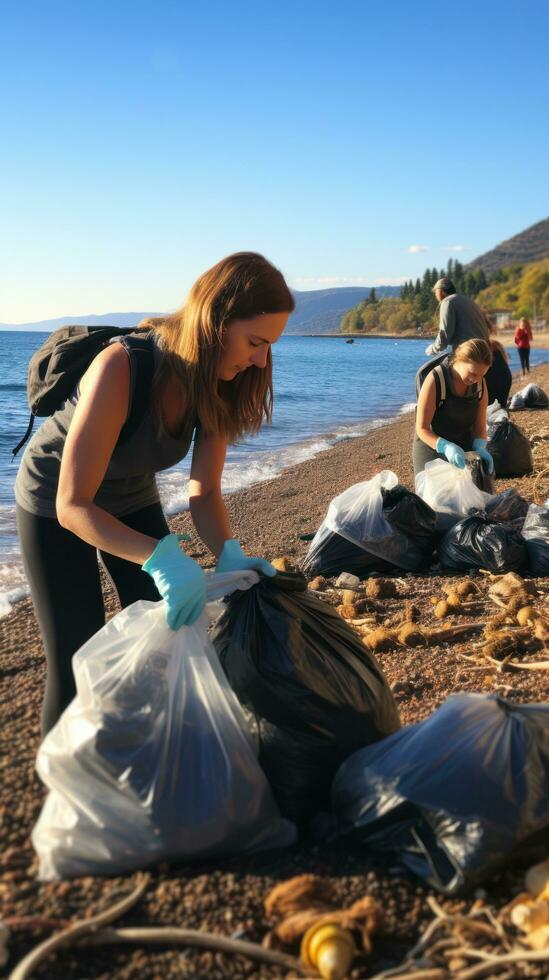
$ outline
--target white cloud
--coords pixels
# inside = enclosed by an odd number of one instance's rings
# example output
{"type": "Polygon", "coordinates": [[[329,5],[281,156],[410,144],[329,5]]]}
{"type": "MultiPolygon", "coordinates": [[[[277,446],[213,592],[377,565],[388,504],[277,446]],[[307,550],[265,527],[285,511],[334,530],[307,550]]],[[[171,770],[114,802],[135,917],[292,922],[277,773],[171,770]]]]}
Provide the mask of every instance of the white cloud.
{"type": "Polygon", "coordinates": [[[408,252],[412,254],[416,254],[426,252],[430,250],[430,247],[425,245],[419,244],[413,244],[408,248],[408,252]]]}
{"type": "Polygon", "coordinates": [[[446,246],[443,250],[452,252],[459,253],[469,250],[471,246],[467,246],[462,244],[456,244],[454,245],[446,246]]]}

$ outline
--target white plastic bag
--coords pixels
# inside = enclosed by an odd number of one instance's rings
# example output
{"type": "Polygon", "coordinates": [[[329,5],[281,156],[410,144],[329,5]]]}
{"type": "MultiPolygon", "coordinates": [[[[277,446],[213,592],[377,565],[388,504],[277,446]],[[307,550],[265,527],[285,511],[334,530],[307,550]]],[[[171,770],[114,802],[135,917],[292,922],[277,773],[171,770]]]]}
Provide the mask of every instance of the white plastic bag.
{"type": "Polygon", "coordinates": [[[365,543],[390,536],[394,531],[383,515],[382,509],[383,501],[381,489],[390,489],[398,485],[398,478],[392,471],[384,470],[371,479],[351,486],[331,501],[324,523],[327,529],[340,535],[360,547],[365,547],[365,543]]]}
{"type": "Polygon", "coordinates": [[[492,499],[492,495],[482,491],[474,484],[469,468],[461,469],[443,460],[437,459],[428,462],[423,471],[417,474],[415,481],[416,493],[420,496],[438,513],[450,515],[457,519],[468,515],[472,509],[484,510],[486,503],[492,499]]]}
{"type": "MultiPolygon", "coordinates": [[[[410,529],[410,538],[399,532],[384,516],[382,490],[391,490],[399,484],[395,472],[383,470],[371,479],[351,486],[331,501],[327,514],[311,543],[304,567],[314,567],[316,558],[334,534],[344,538],[363,552],[382,559],[384,568],[388,562],[399,568],[414,570],[424,563],[425,555],[412,536],[414,529],[410,529]]],[[[341,570],[358,569],[356,562],[341,570]]]]}
{"type": "MultiPolygon", "coordinates": [[[[78,651],[73,660],[77,694],[39,748],[36,768],[50,791],[31,838],[39,857],[39,876],[42,880],[88,874],[118,874],[162,860],[188,860],[287,845],[295,840],[295,828],[279,814],[266,779],[256,759],[254,744],[242,711],[207,636],[208,609],[194,625],[173,632],[167,625],[164,602],[139,601],[119,613],[78,651]]],[[[258,576],[253,572],[208,576],[208,600],[257,584],[258,576]]]]}

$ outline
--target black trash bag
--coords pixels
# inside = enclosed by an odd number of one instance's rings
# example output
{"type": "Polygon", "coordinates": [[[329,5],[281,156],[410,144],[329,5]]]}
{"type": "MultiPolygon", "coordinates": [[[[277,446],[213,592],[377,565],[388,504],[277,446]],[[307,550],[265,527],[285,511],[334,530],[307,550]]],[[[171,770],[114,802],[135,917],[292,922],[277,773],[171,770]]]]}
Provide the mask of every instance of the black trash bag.
{"type": "Polygon", "coordinates": [[[463,571],[473,568],[481,568],[498,574],[518,570],[527,563],[526,544],[520,532],[511,525],[496,522],[486,513],[477,512],[459,522],[447,532],[436,547],[441,564],[448,569],[463,571]]]}
{"type": "Polygon", "coordinates": [[[335,576],[345,571],[364,578],[372,572],[380,572],[395,573],[395,566],[343,537],[337,533],[326,528],[321,536],[316,536],[315,547],[310,549],[302,564],[302,568],[309,576],[323,575],[327,577],[335,576]]]}
{"type": "MultiPolygon", "coordinates": [[[[397,484],[389,489],[381,484],[379,490],[380,496],[379,521],[371,523],[377,528],[373,535],[357,544],[357,536],[361,535],[360,505],[355,516],[355,523],[347,518],[345,522],[345,529],[354,540],[350,540],[332,529],[324,522],[317,533],[302,564],[302,568],[309,576],[321,574],[330,577],[347,571],[364,577],[373,572],[393,572],[397,570],[416,571],[427,564],[436,542],[435,536],[436,514],[420,497],[403,486],[397,484]]],[[[368,505],[368,494],[364,491],[365,509],[368,505]]]]}
{"type": "Polygon", "coordinates": [[[510,410],[533,409],[543,409],[549,407],[549,399],[547,395],[541,387],[534,383],[529,383],[521,391],[516,393],[512,398],[509,406],[510,410]]]}
{"type": "Polygon", "coordinates": [[[428,719],[403,729],[381,742],[355,753],[339,769],[332,788],[332,806],[341,834],[383,856],[387,865],[398,863],[447,895],[486,881],[512,858],[519,857],[529,839],[549,828],[549,703],[519,705],[494,695],[462,694],[450,696],[428,719]]]}
{"type": "Polygon", "coordinates": [[[511,523],[519,530],[521,530],[529,508],[529,503],[512,488],[502,492],[486,503],[485,512],[492,520],[504,523],[511,523]]]}
{"type": "Polygon", "coordinates": [[[236,593],[227,600],[225,611],[213,627],[212,639],[230,684],[243,706],[254,716],[259,739],[259,758],[282,812],[302,824],[318,810],[328,807],[331,782],[339,765],[352,752],[394,732],[400,725],[397,708],[387,682],[378,664],[348,624],[328,605],[309,592],[304,577],[297,574],[278,574],[274,579],[266,578],[247,592],[236,593]]]}
{"type": "Polygon", "coordinates": [[[549,508],[541,506],[530,505],[522,531],[526,545],[530,570],[534,576],[544,576],[549,575],[549,508]]]}
{"type": "Polygon", "coordinates": [[[477,455],[477,458],[471,460],[468,464],[468,468],[472,478],[473,483],[481,490],[486,493],[494,494],[494,483],[492,477],[489,472],[487,465],[481,457],[477,455]]]}
{"type": "Polygon", "coordinates": [[[530,442],[517,425],[508,419],[500,421],[495,428],[486,448],[494,460],[495,475],[499,477],[508,476],[519,476],[531,473],[533,469],[533,457],[530,442]]]}
{"type": "Polygon", "coordinates": [[[381,492],[383,500],[382,512],[384,517],[396,530],[413,539],[414,543],[426,554],[431,554],[434,547],[434,539],[436,523],[436,513],[423,499],[402,485],[398,485],[390,489],[382,488],[381,492]]]}

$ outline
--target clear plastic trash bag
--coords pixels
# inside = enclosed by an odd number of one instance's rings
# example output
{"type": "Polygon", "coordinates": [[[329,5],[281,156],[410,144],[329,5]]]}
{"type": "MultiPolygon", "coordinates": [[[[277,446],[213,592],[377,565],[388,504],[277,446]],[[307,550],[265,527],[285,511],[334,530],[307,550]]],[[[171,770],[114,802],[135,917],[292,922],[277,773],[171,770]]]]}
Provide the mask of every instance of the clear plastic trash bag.
{"type": "Polygon", "coordinates": [[[426,720],[401,729],[382,741],[354,753],[340,766],[332,787],[333,810],[342,835],[350,834],[353,841],[384,857],[386,865],[398,863],[445,893],[453,894],[487,880],[524,847],[532,835],[541,835],[546,850],[549,814],[549,704],[517,704],[497,696],[465,693],[451,696],[426,720]]]}
{"type": "MultiPolygon", "coordinates": [[[[448,519],[446,523],[448,527],[474,510],[484,510],[486,503],[492,499],[492,495],[480,490],[473,481],[469,468],[461,469],[443,460],[437,459],[428,462],[423,471],[417,474],[415,481],[416,492],[437,514],[446,515],[448,519]]],[[[446,522],[440,522],[441,528],[446,522]]]]}
{"type": "Polygon", "coordinates": [[[359,574],[377,570],[383,571],[394,567],[411,571],[417,570],[425,561],[425,514],[416,513],[420,542],[414,539],[414,525],[410,526],[409,533],[405,534],[389,521],[384,512],[384,494],[398,487],[398,478],[392,471],[384,470],[369,480],[353,485],[331,501],[325,518],[312,541],[302,568],[308,573],[321,574],[335,574],[339,571],[355,571],[359,574]],[[350,543],[351,548],[345,548],[345,541],[350,543]]]}
{"type": "MultiPolygon", "coordinates": [[[[256,749],[242,710],[226,678],[207,634],[211,606],[194,625],[173,631],[167,625],[164,601],[157,602],[138,601],[115,616],[74,655],[73,664],[77,694],[39,748],[36,769],[50,791],[31,837],[39,858],[39,877],[43,880],[89,874],[120,874],[162,860],[192,860],[288,845],[295,839],[295,827],[281,817],[264,774],[256,758],[256,749]]],[[[252,572],[208,576],[207,597],[212,600],[256,584],[259,576],[252,572]]]]}

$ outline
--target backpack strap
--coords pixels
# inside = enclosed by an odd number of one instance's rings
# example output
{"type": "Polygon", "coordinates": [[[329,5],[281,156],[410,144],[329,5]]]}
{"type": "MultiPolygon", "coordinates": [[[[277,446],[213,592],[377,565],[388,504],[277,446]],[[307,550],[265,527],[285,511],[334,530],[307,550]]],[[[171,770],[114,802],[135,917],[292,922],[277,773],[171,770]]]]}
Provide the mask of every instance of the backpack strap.
{"type": "Polygon", "coordinates": [[[447,389],[446,380],[443,368],[441,364],[438,364],[432,371],[435,382],[436,394],[436,408],[438,409],[442,408],[446,399],[447,389]]]}
{"type": "Polygon", "coordinates": [[[130,365],[130,409],[129,414],[120,432],[118,443],[126,442],[135,432],[141,423],[148,409],[155,367],[154,348],[154,341],[150,333],[143,333],[143,335],[132,334],[122,338],[120,342],[126,349],[129,355],[130,365]]]}

